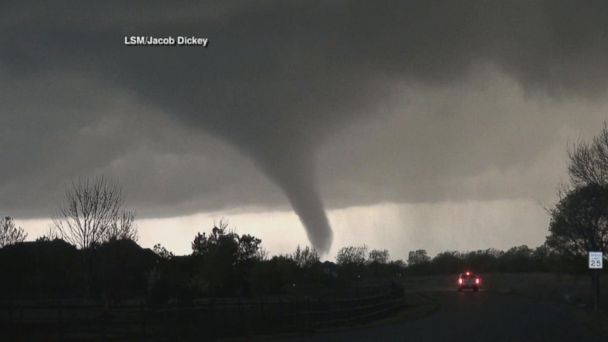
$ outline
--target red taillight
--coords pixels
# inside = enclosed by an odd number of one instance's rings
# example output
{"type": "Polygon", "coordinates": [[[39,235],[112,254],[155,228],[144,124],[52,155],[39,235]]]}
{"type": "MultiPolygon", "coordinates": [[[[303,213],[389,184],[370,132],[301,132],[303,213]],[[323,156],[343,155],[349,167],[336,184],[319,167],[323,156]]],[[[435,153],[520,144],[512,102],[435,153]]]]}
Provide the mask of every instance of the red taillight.
{"type": "Polygon", "coordinates": [[[476,284],[480,284],[480,278],[476,278],[475,281],[476,284]]]}
{"type": "Polygon", "coordinates": [[[458,283],[460,286],[463,282],[463,279],[461,278],[458,279],[458,283]]]}
{"type": "Polygon", "coordinates": [[[466,274],[468,277],[470,274],[470,272],[467,271],[466,274]]]}

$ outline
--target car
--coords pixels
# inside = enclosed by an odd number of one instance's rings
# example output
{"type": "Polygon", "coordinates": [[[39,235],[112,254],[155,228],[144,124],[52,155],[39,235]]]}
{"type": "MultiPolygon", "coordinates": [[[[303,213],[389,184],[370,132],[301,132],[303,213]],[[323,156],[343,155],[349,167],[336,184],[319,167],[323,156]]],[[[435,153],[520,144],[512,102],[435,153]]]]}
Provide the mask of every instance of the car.
{"type": "Polygon", "coordinates": [[[466,272],[459,274],[457,282],[458,286],[458,291],[461,291],[465,289],[471,289],[476,292],[479,291],[480,286],[481,288],[482,281],[481,277],[467,270],[466,272]]]}

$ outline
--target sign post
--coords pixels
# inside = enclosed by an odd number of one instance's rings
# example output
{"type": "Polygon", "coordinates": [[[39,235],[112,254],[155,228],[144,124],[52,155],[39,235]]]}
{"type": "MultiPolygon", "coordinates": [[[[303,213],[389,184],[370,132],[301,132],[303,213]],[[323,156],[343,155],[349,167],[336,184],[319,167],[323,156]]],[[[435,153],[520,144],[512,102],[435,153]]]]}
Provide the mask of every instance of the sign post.
{"type": "Polygon", "coordinates": [[[588,262],[588,267],[592,270],[593,274],[593,281],[594,303],[594,308],[596,311],[598,310],[600,293],[599,279],[600,275],[600,270],[603,269],[603,252],[589,251],[588,262]]]}

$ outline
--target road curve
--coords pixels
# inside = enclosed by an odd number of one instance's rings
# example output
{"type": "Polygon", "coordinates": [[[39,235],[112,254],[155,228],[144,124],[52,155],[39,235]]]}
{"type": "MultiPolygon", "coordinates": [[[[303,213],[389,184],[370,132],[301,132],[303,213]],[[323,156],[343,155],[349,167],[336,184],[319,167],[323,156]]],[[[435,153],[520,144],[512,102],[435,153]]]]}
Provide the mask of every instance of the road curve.
{"type": "Polygon", "coordinates": [[[451,291],[429,292],[431,297],[439,302],[440,307],[435,313],[423,318],[367,328],[359,328],[294,337],[288,341],[456,341],[494,341],[604,341],[608,339],[597,336],[588,328],[581,325],[567,309],[554,304],[537,302],[526,298],[486,291],[476,293],[451,291]]]}

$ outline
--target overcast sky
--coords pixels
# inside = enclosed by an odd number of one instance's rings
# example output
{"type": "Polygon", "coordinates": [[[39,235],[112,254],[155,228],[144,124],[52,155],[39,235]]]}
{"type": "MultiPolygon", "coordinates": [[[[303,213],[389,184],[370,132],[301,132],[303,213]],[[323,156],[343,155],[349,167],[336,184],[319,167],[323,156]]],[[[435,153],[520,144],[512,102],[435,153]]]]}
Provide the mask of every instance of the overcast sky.
{"type": "Polygon", "coordinates": [[[146,247],[158,242],[185,254],[196,231],[209,229],[215,219],[226,216],[240,232],[258,234],[271,252],[285,252],[309,242],[330,255],[345,244],[365,244],[374,248],[389,248],[394,257],[404,257],[410,249],[425,248],[433,253],[446,249],[507,248],[517,244],[539,245],[547,233],[548,217],[543,207],[552,205],[559,182],[566,182],[567,144],[594,136],[608,116],[608,4],[604,1],[451,1],[315,2],[309,1],[222,2],[216,5],[173,5],[147,1],[138,6],[120,1],[86,5],[58,1],[35,5],[19,1],[0,4],[0,212],[17,217],[33,238],[44,231],[60,203],[66,184],[81,176],[104,175],[119,180],[140,221],[140,242],[146,247]],[[209,46],[125,46],[124,37],[135,35],[164,37],[181,35],[209,38],[209,46]]]}

